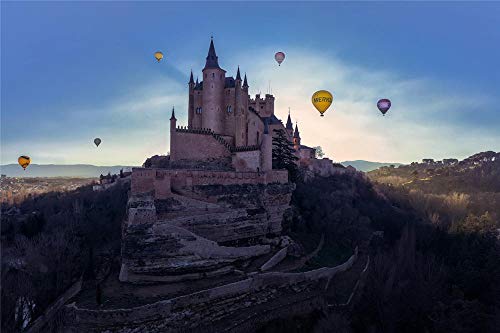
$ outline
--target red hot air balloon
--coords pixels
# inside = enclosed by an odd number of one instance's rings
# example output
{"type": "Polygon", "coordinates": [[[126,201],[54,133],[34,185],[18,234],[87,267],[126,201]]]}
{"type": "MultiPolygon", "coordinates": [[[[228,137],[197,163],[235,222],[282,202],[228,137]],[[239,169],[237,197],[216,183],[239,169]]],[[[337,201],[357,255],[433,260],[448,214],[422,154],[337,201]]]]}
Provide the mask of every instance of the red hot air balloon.
{"type": "Polygon", "coordinates": [[[275,55],[275,59],[278,63],[279,65],[280,67],[280,65],[283,61],[285,58],[285,54],[282,52],[277,52],[275,55]]]}
{"type": "Polygon", "coordinates": [[[377,106],[381,113],[385,116],[385,113],[390,109],[391,105],[391,101],[388,99],[381,99],[377,102],[377,106]]]}

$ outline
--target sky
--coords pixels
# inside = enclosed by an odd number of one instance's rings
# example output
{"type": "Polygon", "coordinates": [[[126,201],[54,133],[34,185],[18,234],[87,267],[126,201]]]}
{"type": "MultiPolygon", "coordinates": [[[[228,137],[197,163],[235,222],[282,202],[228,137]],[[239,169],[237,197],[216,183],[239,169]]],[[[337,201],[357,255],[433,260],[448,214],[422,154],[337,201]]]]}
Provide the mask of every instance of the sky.
{"type": "Polygon", "coordinates": [[[212,34],[221,67],[234,77],[238,65],[247,74],[251,95],[268,92],[270,86],[275,98],[275,114],[285,121],[290,107],[292,120],[298,122],[303,144],[322,147],[327,156],[336,161],[363,159],[372,161],[408,163],[426,158],[464,158],[477,152],[488,150],[500,151],[500,3],[489,2],[123,2],[1,2],[1,164],[16,163],[18,155],[29,155],[36,164],[141,165],[148,156],[166,154],[169,148],[169,118],[174,105],[179,125],[187,125],[188,82],[190,70],[200,77],[212,34]],[[335,101],[322,118],[311,104],[311,94],[322,89],[331,91],[335,101]],[[393,105],[384,118],[375,106],[379,98],[389,98],[393,105]],[[284,51],[287,57],[281,66],[277,66],[273,54],[278,51],[284,51]],[[158,50],[164,53],[165,59],[158,64],[152,55],[158,50]],[[96,136],[103,140],[97,149],[92,142],[96,136]]]}

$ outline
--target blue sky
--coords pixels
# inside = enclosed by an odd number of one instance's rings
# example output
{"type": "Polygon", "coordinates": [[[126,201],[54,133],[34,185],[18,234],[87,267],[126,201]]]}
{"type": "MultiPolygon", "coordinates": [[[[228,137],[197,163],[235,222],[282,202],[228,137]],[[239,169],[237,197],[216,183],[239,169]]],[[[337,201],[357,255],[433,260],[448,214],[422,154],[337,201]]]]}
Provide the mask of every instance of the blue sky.
{"type": "Polygon", "coordinates": [[[104,165],[121,164],[139,165],[150,155],[168,152],[168,121],[172,105],[176,106],[179,123],[186,124],[187,84],[190,68],[198,76],[201,72],[212,33],[221,66],[234,76],[238,64],[248,75],[251,94],[268,91],[269,80],[276,99],[276,114],[284,119],[290,106],[293,119],[298,121],[304,143],[312,146],[321,145],[329,157],[335,160],[360,159],[379,161],[409,162],[423,158],[465,157],[479,151],[500,149],[500,3],[444,2],[363,2],[270,3],[212,2],[183,3],[167,2],[1,2],[1,164],[14,163],[20,154],[32,156],[32,163],[84,163],[104,165]],[[310,103],[312,92],[325,88],[334,94],[334,105],[321,119],[310,103]],[[394,104],[386,117],[381,117],[375,106],[377,98],[390,98],[394,104]],[[281,67],[277,67],[272,55],[277,51],[284,51],[287,57],[281,67]],[[157,64],[152,55],[157,49],[165,53],[165,61],[157,64]],[[96,136],[104,142],[96,149],[92,142],[96,136]]]}

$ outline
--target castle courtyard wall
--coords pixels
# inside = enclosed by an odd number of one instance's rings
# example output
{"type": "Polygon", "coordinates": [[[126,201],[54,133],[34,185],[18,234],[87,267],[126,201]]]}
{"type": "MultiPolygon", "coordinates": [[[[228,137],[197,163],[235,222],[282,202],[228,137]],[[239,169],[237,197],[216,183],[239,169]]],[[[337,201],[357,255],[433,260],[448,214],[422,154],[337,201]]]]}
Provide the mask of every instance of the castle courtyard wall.
{"type": "Polygon", "coordinates": [[[171,147],[171,156],[175,156],[176,160],[186,159],[187,160],[208,160],[226,157],[230,157],[231,155],[230,151],[210,134],[190,133],[176,131],[175,133],[171,133],[175,136],[175,143],[174,147],[171,147]]]}
{"type": "Polygon", "coordinates": [[[237,152],[233,154],[232,163],[233,167],[238,171],[242,171],[246,172],[250,171],[255,172],[261,169],[260,166],[261,154],[260,150],[254,150],[252,151],[247,151],[237,152]]]}

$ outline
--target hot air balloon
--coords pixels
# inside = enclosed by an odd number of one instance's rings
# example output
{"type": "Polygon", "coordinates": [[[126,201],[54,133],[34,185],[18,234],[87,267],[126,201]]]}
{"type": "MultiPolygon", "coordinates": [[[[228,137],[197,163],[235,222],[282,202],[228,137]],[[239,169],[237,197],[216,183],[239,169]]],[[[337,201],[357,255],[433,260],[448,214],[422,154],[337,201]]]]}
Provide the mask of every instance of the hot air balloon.
{"type": "Polygon", "coordinates": [[[100,138],[96,138],[95,137],[94,142],[97,147],[100,145],[101,141],[101,139],[100,138]]]}
{"type": "Polygon", "coordinates": [[[280,64],[284,61],[285,57],[285,53],[281,52],[277,52],[275,55],[275,59],[278,63],[280,67],[280,64]]]}
{"type": "Polygon", "coordinates": [[[155,52],[154,56],[159,63],[163,58],[163,53],[159,51],[155,52]]]}
{"type": "Polygon", "coordinates": [[[390,109],[391,105],[391,101],[388,99],[381,99],[377,102],[377,106],[381,113],[385,116],[385,113],[390,109]]]}
{"type": "Polygon", "coordinates": [[[30,163],[30,157],[28,156],[23,156],[25,155],[18,157],[18,162],[21,167],[25,170],[28,166],[30,163]]]}
{"type": "Polygon", "coordinates": [[[329,108],[332,103],[333,99],[333,97],[331,93],[325,90],[321,90],[316,92],[315,92],[312,97],[312,102],[315,107],[321,114],[322,117],[324,113],[328,108],[329,108]]]}

